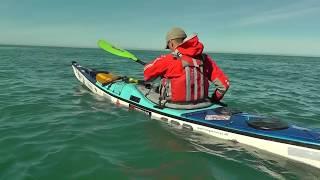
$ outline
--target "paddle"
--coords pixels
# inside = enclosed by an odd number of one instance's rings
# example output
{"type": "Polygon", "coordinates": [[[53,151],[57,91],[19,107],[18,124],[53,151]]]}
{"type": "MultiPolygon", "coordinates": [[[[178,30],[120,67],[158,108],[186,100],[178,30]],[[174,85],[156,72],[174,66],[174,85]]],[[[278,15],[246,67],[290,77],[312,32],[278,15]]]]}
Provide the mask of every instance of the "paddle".
{"type": "Polygon", "coordinates": [[[114,46],[108,42],[104,40],[99,40],[98,42],[98,46],[102,49],[112,54],[122,57],[130,59],[142,65],[146,65],[147,64],[136,57],[136,56],[129,52],[125,50],[114,46]]]}

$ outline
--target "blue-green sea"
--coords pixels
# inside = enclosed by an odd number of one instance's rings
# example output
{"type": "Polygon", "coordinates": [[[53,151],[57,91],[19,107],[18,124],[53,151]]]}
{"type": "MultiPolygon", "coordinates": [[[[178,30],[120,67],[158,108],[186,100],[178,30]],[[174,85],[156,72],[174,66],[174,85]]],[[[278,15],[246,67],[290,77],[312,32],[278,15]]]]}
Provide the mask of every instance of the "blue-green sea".
{"type": "MultiPolygon", "coordinates": [[[[9,180],[47,180],[80,179],[86,180],[101,179],[213,179],[221,180],[276,179],[319,179],[320,173],[318,169],[253,148],[196,133],[187,133],[151,119],[145,114],[116,107],[107,100],[92,93],[77,81],[71,68],[71,61],[77,61],[82,65],[97,69],[106,70],[119,74],[142,78],[142,68],[139,64],[109,54],[99,49],[14,46],[0,46],[0,179],[9,180]]],[[[275,117],[309,128],[320,128],[320,58],[308,57],[209,53],[231,79],[231,87],[224,99],[229,106],[243,111],[275,117]]],[[[148,61],[165,52],[133,50],[132,52],[142,59],[148,61]]]]}

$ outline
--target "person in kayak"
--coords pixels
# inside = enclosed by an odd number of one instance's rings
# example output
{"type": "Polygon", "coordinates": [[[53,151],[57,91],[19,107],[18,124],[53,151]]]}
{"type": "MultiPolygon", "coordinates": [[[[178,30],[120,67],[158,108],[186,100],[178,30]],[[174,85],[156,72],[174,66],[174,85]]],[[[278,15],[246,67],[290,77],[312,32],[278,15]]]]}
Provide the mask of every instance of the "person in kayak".
{"type": "Polygon", "coordinates": [[[144,80],[149,81],[161,76],[160,97],[165,100],[175,103],[196,103],[205,101],[208,97],[209,81],[213,82],[217,88],[209,99],[213,102],[219,102],[227,91],[229,87],[229,79],[216,63],[209,55],[202,53],[204,48],[203,44],[199,40],[197,34],[187,38],[185,31],[181,28],[175,27],[168,32],[166,36],[166,49],[170,49],[172,51],[170,54],[162,55],[144,66],[144,80]]]}

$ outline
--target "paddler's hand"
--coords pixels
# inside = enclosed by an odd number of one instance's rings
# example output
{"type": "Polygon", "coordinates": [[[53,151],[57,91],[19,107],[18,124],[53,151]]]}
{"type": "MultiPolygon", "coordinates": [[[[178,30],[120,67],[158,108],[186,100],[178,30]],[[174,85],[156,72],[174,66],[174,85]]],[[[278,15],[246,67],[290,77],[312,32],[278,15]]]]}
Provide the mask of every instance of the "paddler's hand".
{"type": "Polygon", "coordinates": [[[223,97],[223,95],[216,90],[212,95],[210,99],[211,102],[215,104],[218,104],[222,106],[227,107],[228,105],[220,101],[223,97]]]}
{"type": "Polygon", "coordinates": [[[215,90],[210,99],[212,102],[221,102],[219,101],[223,98],[223,94],[221,94],[218,90],[215,90]]]}

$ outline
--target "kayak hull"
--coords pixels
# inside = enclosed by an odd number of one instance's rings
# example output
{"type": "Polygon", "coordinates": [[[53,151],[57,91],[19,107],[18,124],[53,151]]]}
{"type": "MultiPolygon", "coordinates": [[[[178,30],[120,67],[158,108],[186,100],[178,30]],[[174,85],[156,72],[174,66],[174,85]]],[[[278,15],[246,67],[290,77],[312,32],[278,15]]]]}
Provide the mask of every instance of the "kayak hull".
{"type": "Polygon", "coordinates": [[[250,146],[270,152],[290,159],[310,165],[320,169],[320,133],[313,130],[292,125],[288,129],[271,131],[255,129],[247,125],[246,121],[254,116],[247,113],[240,113],[232,115],[231,120],[206,120],[199,118],[202,112],[209,112],[222,106],[214,104],[211,106],[199,109],[189,110],[173,109],[167,108],[160,109],[156,108],[154,103],[150,102],[141,92],[137,90],[136,85],[119,81],[105,86],[102,85],[93,78],[90,74],[90,69],[85,68],[73,61],[72,66],[74,73],[78,80],[94,93],[109,99],[113,103],[118,106],[137,110],[145,113],[153,119],[162,121],[178,128],[182,128],[187,130],[204,133],[215,137],[250,146]]]}

